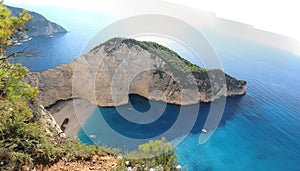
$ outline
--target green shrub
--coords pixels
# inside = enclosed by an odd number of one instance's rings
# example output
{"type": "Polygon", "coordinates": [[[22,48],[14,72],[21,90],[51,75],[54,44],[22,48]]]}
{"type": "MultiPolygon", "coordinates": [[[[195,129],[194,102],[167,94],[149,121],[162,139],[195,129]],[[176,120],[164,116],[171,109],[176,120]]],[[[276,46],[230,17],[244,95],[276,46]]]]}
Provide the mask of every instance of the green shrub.
{"type": "MultiPolygon", "coordinates": [[[[49,139],[46,135],[45,130],[39,123],[35,122],[30,122],[32,115],[31,111],[24,100],[16,99],[12,101],[10,100],[2,100],[0,106],[0,148],[5,149],[1,157],[1,161],[5,163],[9,162],[12,168],[10,169],[18,169],[25,164],[42,163],[48,163],[55,162],[60,153],[60,151],[47,139],[49,139]]],[[[0,164],[0,168],[2,167],[0,164]]]]}
{"type": "Polygon", "coordinates": [[[101,151],[101,148],[97,146],[87,146],[83,144],[77,139],[62,139],[59,144],[54,144],[54,137],[48,137],[45,130],[39,122],[31,122],[32,113],[24,101],[16,100],[12,101],[6,100],[2,100],[0,106],[0,161],[3,162],[0,166],[0,170],[6,169],[9,170],[15,170],[19,169],[24,165],[34,165],[39,164],[48,165],[56,162],[63,157],[69,161],[81,159],[88,159],[101,151]]]}
{"type": "Polygon", "coordinates": [[[19,169],[24,165],[44,164],[45,165],[51,164],[57,161],[63,157],[68,158],[68,160],[73,160],[77,159],[88,158],[100,151],[100,148],[93,146],[86,146],[76,139],[61,140],[59,144],[55,143],[55,137],[50,137],[46,132],[46,128],[37,120],[33,120],[33,115],[29,106],[36,98],[38,92],[37,88],[33,88],[29,85],[23,82],[23,78],[28,71],[28,69],[23,67],[19,64],[15,65],[0,60],[0,141],[0,149],[1,147],[0,160],[4,163],[0,164],[0,170],[6,169],[9,170],[14,170],[19,169]]]}
{"type": "Polygon", "coordinates": [[[23,82],[24,76],[28,73],[28,69],[26,67],[22,67],[20,63],[15,65],[9,63],[5,61],[0,61],[0,97],[4,98],[11,100],[20,99],[27,100],[35,98],[38,93],[38,89],[30,87],[30,85],[23,82]]]}
{"type": "Polygon", "coordinates": [[[145,41],[138,41],[134,39],[127,39],[123,40],[124,43],[128,43],[137,45],[150,52],[157,55],[167,63],[171,66],[177,70],[185,73],[188,72],[206,72],[206,69],[201,68],[198,66],[190,62],[183,58],[178,54],[172,50],[155,42],[145,41]]]}
{"type": "Polygon", "coordinates": [[[151,140],[147,143],[139,146],[138,150],[132,151],[125,154],[123,160],[122,158],[123,168],[124,166],[125,161],[129,161],[132,167],[136,167],[139,170],[145,170],[145,168],[149,168],[147,169],[161,167],[164,171],[168,171],[175,170],[174,166],[178,161],[177,157],[175,153],[176,149],[171,147],[170,143],[166,142],[165,138],[162,138],[162,140],[151,140]]]}
{"type": "MultiPolygon", "coordinates": [[[[36,165],[40,164],[47,165],[54,163],[63,157],[73,160],[83,158],[89,158],[100,151],[100,148],[95,146],[86,146],[77,139],[61,139],[57,141],[56,137],[51,136],[46,132],[46,128],[41,123],[38,116],[33,116],[32,109],[39,114],[34,108],[36,104],[38,91],[37,87],[32,87],[24,82],[24,76],[28,73],[28,69],[19,64],[11,64],[7,61],[8,57],[3,55],[8,46],[14,45],[11,41],[14,34],[19,33],[24,23],[30,19],[30,15],[25,11],[18,17],[10,17],[10,12],[0,1],[0,170],[19,170],[25,165],[36,165]]],[[[55,130],[49,129],[47,131],[53,131],[55,130]]]]}
{"type": "MultiPolygon", "coordinates": [[[[23,32],[25,30],[24,25],[31,17],[27,11],[25,10],[21,13],[20,13],[18,17],[14,16],[11,16],[11,12],[7,7],[3,5],[3,1],[0,1],[0,54],[4,53],[7,48],[8,47],[15,44],[14,43],[13,41],[10,41],[14,38],[15,34],[23,32]]],[[[1,55],[0,58],[1,60],[1,55]]]]}
{"type": "Polygon", "coordinates": [[[63,144],[64,157],[69,161],[81,159],[89,159],[93,156],[97,154],[102,151],[101,147],[94,145],[92,145],[88,146],[80,142],[81,141],[77,138],[73,139],[70,139],[66,140],[63,144]]]}

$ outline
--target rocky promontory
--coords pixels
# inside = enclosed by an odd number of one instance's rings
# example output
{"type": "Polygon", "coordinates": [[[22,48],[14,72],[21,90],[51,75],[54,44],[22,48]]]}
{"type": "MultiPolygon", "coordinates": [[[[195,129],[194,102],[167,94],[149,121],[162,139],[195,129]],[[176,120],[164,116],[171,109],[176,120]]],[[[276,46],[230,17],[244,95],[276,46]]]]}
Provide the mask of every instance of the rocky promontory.
{"type": "MultiPolygon", "coordinates": [[[[31,37],[46,36],[51,36],[57,33],[66,33],[67,31],[66,29],[59,25],[55,23],[50,21],[40,14],[37,13],[32,11],[28,11],[32,18],[27,22],[25,24],[26,32],[25,30],[25,35],[22,36],[25,38],[31,37]]],[[[24,9],[10,6],[7,6],[7,8],[11,11],[11,15],[14,16],[19,16],[19,14],[23,12],[24,9]]]]}
{"type": "Polygon", "coordinates": [[[143,42],[132,39],[114,38],[96,47],[87,54],[80,57],[71,63],[38,73],[31,73],[28,78],[33,85],[38,86],[41,92],[40,98],[44,106],[49,107],[60,101],[68,100],[76,98],[84,99],[93,104],[101,106],[116,106],[128,104],[128,94],[137,94],[149,99],[161,101],[174,104],[187,105],[199,102],[209,102],[224,96],[243,95],[246,91],[246,81],[238,80],[228,75],[219,69],[203,69],[193,64],[182,58],[175,52],[165,47],[153,42],[143,42]]]}

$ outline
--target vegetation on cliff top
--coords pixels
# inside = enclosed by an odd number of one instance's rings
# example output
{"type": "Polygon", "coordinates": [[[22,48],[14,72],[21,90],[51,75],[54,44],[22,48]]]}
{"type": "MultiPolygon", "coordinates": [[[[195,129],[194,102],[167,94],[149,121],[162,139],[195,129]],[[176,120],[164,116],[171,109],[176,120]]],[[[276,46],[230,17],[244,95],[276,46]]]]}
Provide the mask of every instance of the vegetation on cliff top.
{"type": "Polygon", "coordinates": [[[62,157],[66,157],[70,160],[80,157],[81,158],[89,157],[99,151],[99,147],[95,146],[86,146],[82,144],[77,140],[58,139],[57,137],[47,133],[45,127],[33,114],[33,110],[31,107],[37,99],[38,89],[30,86],[30,85],[23,82],[24,75],[28,73],[28,69],[18,64],[14,65],[9,63],[6,56],[3,54],[8,46],[14,45],[11,42],[13,35],[23,30],[23,25],[30,17],[26,11],[22,12],[19,17],[10,17],[10,11],[0,3],[0,88],[0,170],[16,170],[25,165],[46,164],[50,164],[57,161],[62,157]]]}
{"type": "Polygon", "coordinates": [[[221,70],[217,68],[210,68],[208,69],[199,67],[198,65],[194,64],[187,60],[183,58],[177,53],[169,48],[159,44],[155,42],[147,41],[139,41],[134,39],[117,37],[108,40],[103,43],[102,43],[91,50],[92,51],[104,45],[106,45],[110,46],[109,42],[117,42],[124,43],[130,46],[135,45],[139,46],[145,50],[149,51],[151,53],[156,55],[162,59],[172,67],[179,71],[186,73],[189,72],[199,75],[201,75],[204,79],[208,77],[207,75],[207,71],[220,73],[224,74],[225,73],[221,70]]]}
{"type": "Polygon", "coordinates": [[[166,142],[166,141],[165,137],[160,140],[150,140],[148,143],[140,145],[138,149],[134,151],[128,152],[124,155],[123,161],[121,165],[122,167],[127,160],[131,166],[136,168],[138,170],[147,170],[144,168],[149,168],[147,169],[153,168],[156,170],[162,170],[167,171],[176,170],[174,166],[178,161],[177,157],[175,153],[176,148],[172,148],[170,144],[171,143],[166,142]]]}
{"type": "MultiPolygon", "coordinates": [[[[33,115],[40,112],[33,107],[38,100],[37,95],[39,92],[36,87],[32,87],[24,82],[24,76],[28,73],[28,69],[18,64],[14,65],[9,63],[4,53],[7,47],[13,45],[11,42],[13,35],[22,31],[24,23],[31,17],[25,10],[19,17],[10,17],[10,12],[1,2],[0,5],[0,89],[0,170],[21,170],[23,166],[48,165],[50,165],[62,159],[65,161],[83,160],[89,160],[93,156],[109,149],[94,145],[90,146],[86,146],[77,139],[67,139],[59,137],[56,130],[47,129],[38,116],[33,115]]],[[[143,159],[132,162],[134,164],[144,163],[146,161],[151,161],[151,166],[157,164],[164,164],[166,168],[172,168],[176,158],[174,151],[167,142],[161,143],[154,142],[142,146],[142,150],[138,152],[138,156],[143,155],[143,159]],[[148,149],[159,149],[154,152],[148,149]],[[159,151],[161,155],[155,154],[159,151]],[[162,144],[164,148],[160,148],[162,144]]]]}
{"type": "Polygon", "coordinates": [[[133,39],[125,39],[121,42],[134,44],[137,45],[150,52],[157,55],[163,59],[164,61],[172,66],[176,69],[183,72],[204,72],[207,70],[202,68],[201,68],[198,66],[181,57],[181,56],[172,50],[155,42],[147,41],[140,41],[133,39]]]}

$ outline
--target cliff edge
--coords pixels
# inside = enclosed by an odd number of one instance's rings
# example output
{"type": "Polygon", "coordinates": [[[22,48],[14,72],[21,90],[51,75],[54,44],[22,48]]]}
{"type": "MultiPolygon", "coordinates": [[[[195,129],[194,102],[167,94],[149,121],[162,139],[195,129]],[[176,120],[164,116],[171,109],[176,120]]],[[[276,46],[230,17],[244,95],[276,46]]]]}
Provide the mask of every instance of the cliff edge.
{"type": "Polygon", "coordinates": [[[89,53],[78,58],[71,63],[64,65],[38,73],[30,73],[27,79],[33,86],[37,86],[41,92],[39,95],[43,105],[47,107],[52,107],[58,102],[73,99],[84,99],[93,104],[101,106],[116,106],[128,104],[128,94],[137,94],[150,99],[174,104],[187,105],[199,102],[210,102],[222,97],[238,95],[242,95],[246,93],[246,81],[236,79],[230,76],[219,69],[204,69],[197,66],[182,58],[175,52],[163,46],[153,42],[143,42],[132,39],[118,38],[114,38],[92,49],[89,53]]]}
{"type": "MultiPolygon", "coordinates": [[[[55,23],[48,20],[43,16],[42,15],[32,11],[28,11],[28,12],[32,17],[26,24],[25,22],[25,27],[27,30],[23,36],[25,39],[29,37],[48,36],[55,35],[53,34],[60,33],[66,33],[67,31],[66,29],[59,25],[55,23]]],[[[11,15],[14,16],[19,16],[19,14],[23,12],[24,9],[10,6],[7,6],[7,8],[11,11],[11,15]]]]}

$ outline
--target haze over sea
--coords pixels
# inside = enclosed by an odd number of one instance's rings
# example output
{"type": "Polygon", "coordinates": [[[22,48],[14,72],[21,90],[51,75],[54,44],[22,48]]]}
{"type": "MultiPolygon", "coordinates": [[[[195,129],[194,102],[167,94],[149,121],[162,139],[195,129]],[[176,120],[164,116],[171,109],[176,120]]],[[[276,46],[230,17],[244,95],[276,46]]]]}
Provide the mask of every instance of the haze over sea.
{"type": "MultiPolygon", "coordinates": [[[[222,62],[224,71],[237,78],[248,81],[248,87],[246,96],[228,98],[225,111],[220,125],[211,138],[204,144],[199,144],[199,134],[202,128],[209,108],[209,104],[201,104],[198,118],[191,132],[177,147],[177,152],[181,165],[187,165],[187,170],[300,170],[300,70],[300,56],[264,45],[228,35],[212,30],[201,29],[202,33],[207,37],[216,50],[222,62]]],[[[33,7],[27,7],[32,10],[41,13],[48,18],[57,22],[69,30],[68,34],[60,34],[53,37],[35,38],[12,49],[21,49],[29,45],[41,52],[39,57],[15,59],[20,62],[29,67],[31,71],[41,71],[70,62],[79,56],[86,43],[103,27],[115,20],[111,17],[92,12],[88,13],[80,12],[75,13],[71,10],[33,7]]],[[[86,132],[92,131],[101,140],[109,145],[123,147],[121,142],[117,142],[111,138],[109,134],[104,134],[104,130],[100,129],[99,122],[108,122],[114,130],[124,135],[137,138],[146,133],[150,136],[155,136],[163,130],[167,130],[177,118],[177,113],[181,106],[168,105],[163,117],[151,125],[156,129],[150,129],[150,127],[134,125],[121,119],[114,108],[99,108],[100,113],[96,110],[83,127],[86,132]]],[[[130,96],[136,110],[145,111],[149,106],[149,102],[145,99],[138,96],[130,96]]],[[[78,135],[84,143],[92,143],[81,129],[78,135]]],[[[172,47],[174,51],[180,52],[181,56],[189,59],[188,54],[178,47],[172,47]]],[[[173,144],[180,139],[175,137],[167,137],[173,144]]],[[[136,148],[135,144],[126,148],[136,148]]]]}

